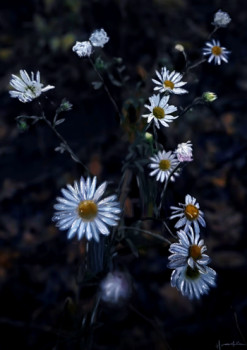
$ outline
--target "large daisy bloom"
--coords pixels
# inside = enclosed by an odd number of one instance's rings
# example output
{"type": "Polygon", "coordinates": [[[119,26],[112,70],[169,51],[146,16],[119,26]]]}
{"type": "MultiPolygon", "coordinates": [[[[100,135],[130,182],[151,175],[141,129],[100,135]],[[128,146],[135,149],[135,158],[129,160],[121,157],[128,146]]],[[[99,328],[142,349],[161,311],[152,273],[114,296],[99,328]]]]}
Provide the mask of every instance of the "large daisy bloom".
{"type": "Polygon", "coordinates": [[[192,146],[191,141],[188,141],[185,143],[178,144],[176,151],[175,149],[176,156],[177,154],[177,160],[178,158],[179,162],[189,162],[193,161],[192,148],[192,146]]]}
{"type": "Polygon", "coordinates": [[[92,45],[89,41],[85,41],[81,42],[76,41],[76,44],[72,47],[72,51],[76,52],[79,57],[90,57],[93,51],[93,49],[92,45]]]}
{"type": "Polygon", "coordinates": [[[145,106],[150,112],[151,113],[142,115],[143,118],[147,118],[147,122],[149,123],[153,120],[157,128],[160,128],[160,124],[165,127],[169,127],[169,123],[171,123],[174,119],[178,118],[178,116],[174,116],[170,114],[176,111],[177,111],[177,107],[168,104],[169,96],[164,96],[160,99],[160,93],[149,98],[150,104],[151,105],[145,105],[145,106]]]}
{"type": "Polygon", "coordinates": [[[175,71],[169,72],[170,71],[165,68],[167,67],[163,67],[160,74],[157,70],[156,72],[156,76],[157,74],[159,80],[153,79],[151,80],[158,86],[154,87],[154,90],[158,90],[162,93],[163,92],[167,92],[177,94],[184,94],[189,92],[181,87],[188,83],[186,82],[181,82],[183,75],[175,71]]]}
{"type": "Polygon", "coordinates": [[[45,87],[42,87],[45,85],[40,82],[40,74],[39,70],[36,74],[36,80],[33,72],[31,72],[31,78],[25,70],[20,70],[20,77],[17,76],[12,74],[12,79],[10,80],[10,84],[16,91],[13,90],[9,91],[11,97],[20,99],[18,100],[24,103],[29,102],[30,102],[34,99],[40,96],[42,93],[54,88],[54,86],[49,85],[45,87]]]}
{"type": "Polygon", "coordinates": [[[170,207],[173,211],[171,217],[170,215],[170,219],[179,218],[179,219],[175,225],[175,228],[182,228],[186,233],[189,231],[189,227],[193,226],[196,234],[198,235],[200,231],[199,224],[204,227],[206,226],[205,220],[204,220],[203,216],[204,216],[203,212],[199,209],[200,207],[195,198],[187,194],[185,198],[185,203],[179,203],[179,207],[172,206],[170,207]]]}
{"type": "Polygon", "coordinates": [[[211,42],[206,42],[206,46],[208,47],[203,48],[203,55],[205,56],[209,56],[208,61],[210,64],[214,59],[214,63],[220,65],[222,60],[223,61],[227,63],[228,63],[228,55],[231,53],[225,47],[221,47],[220,44],[220,42],[213,39],[211,42]]]}
{"type": "Polygon", "coordinates": [[[218,27],[225,27],[231,22],[231,18],[227,12],[223,12],[222,10],[219,10],[215,13],[214,18],[214,22],[212,24],[218,27]]]}
{"type": "Polygon", "coordinates": [[[200,299],[201,295],[209,293],[210,287],[215,287],[216,285],[215,278],[216,280],[216,272],[211,268],[205,265],[205,273],[200,273],[197,268],[193,269],[188,265],[187,266],[179,267],[173,270],[171,277],[171,286],[177,288],[182,294],[190,299],[200,299]]]}
{"type": "Polygon", "coordinates": [[[207,249],[203,241],[198,233],[194,233],[193,229],[190,227],[189,233],[185,233],[183,230],[178,231],[177,234],[179,239],[179,243],[175,243],[171,244],[169,250],[172,254],[169,257],[170,263],[169,261],[168,267],[173,269],[178,267],[182,267],[188,265],[193,269],[198,269],[200,273],[206,273],[206,265],[210,262],[210,258],[204,253],[207,249]]]}
{"type": "MultiPolygon", "coordinates": [[[[170,150],[169,152],[163,151],[159,151],[158,154],[157,154],[152,157],[150,157],[151,162],[149,166],[152,170],[150,174],[150,176],[156,176],[156,180],[162,182],[167,181],[169,177],[179,163],[178,162],[175,155],[170,150]]],[[[176,180],[174,176],[178,176],[178,172],[175,172],[171,177],[171,181],[172,181],[176,180]]]]}
{"type": "Polygon", "coordinates": [[[61,189],[63,196],[56,199],[58,203],[54,205],[55,213],[53,219],[60,230],[68,230],[68,240],[77,234],[79,240],[85,236],[87,240],[93,239],[98,242],[100,234],[105,235],[109,235],[110,232],[108,226],[116,226],[119,219],[120,208],[119,203],[116,199],[116,195],[112,195],[102,199],[107,183],[105,182],[96,189],[96,177],[94,177],[92,181],[89,176],[85,181],[82,176],[79,182],[74,181],[74,186],[68,184],[66,189],[61,189]]]}
{"type": "Polygon", "coordinates": [[[109,38],[107,34],[104,29],[97,29],[99,30],[95,30],[91,35],[89,39],[92,45],[96,47],[100,47],[103,48],[103,47],[109,40],[109,38]]]}

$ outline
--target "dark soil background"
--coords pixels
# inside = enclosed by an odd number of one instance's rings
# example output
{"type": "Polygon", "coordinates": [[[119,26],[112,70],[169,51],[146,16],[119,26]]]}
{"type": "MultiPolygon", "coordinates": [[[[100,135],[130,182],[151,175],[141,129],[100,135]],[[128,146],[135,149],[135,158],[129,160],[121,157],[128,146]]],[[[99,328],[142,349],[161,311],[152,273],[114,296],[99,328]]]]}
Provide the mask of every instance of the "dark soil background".
{"type": "MultiPolygon", "coordinates": [[[[188,95],[172,97],[173,104],[185,106],[205,91],[214,91],[219,98],[209,106],[197,106],[159,134],[159,140],[167,150],[176,148],[177,143],[191,140],[194,146],[194,162],[190,163],[168,191],[169,206],[183,201],[187,193],[196,197],[205,215],[207,226],[203,233],[212,261],[211,265],[218,273],[216,288],[198,302],[191,302],[170,286],[170,271],[167,266],[168,247],[149,237],[143,237],[138,247],[139,257],[135,257],[128,248],[123,246],[123,253],[119,258],[119,264],[129,271],[133,280],[134,291],[131,300],[123,308],[113,309],[100,304],[96,328],[89,334],[92,350],[134,349],[177,350],[246,348],[247,334],[247,244],[246,227],[247,199],[246,182],[247,118],[246,114],[247,70],[247,4],[245,0],[90,0],[28,0],[0,2],[0,166],[0,350],[11,350],[16,348],[41,350],[46,349],[87,349],[82,340],[84,335],[79,331],[83,316],[92,310],[97,290],[95,282],[90,285],[83,284],[85,243],[76,240],[68,241],[65,232],[58,232],[51,220],[55,199],[61,188],[81,176],[83,169],[72,161],[69,156],[53,151],[60,143],[45,124],[39,123],[22,132],[17,126],[15,117],[22,114],[37,115],[40,111],[36,101],[26,104],[10,98],[8,91],[11,74],[18,74],[19,70],[40,71],[42,82],[57,87],[40,98],[49,118],[65,96],[73,105],[73,110],[65,114],[66,122],[57,128],[82,160],[101,181],[111,181],[111,189],[116,191],[121,175],[121,166],[133,139],[129,128],[120,128],[115,119],[115,112],[103,89],[94,90],[91,83],[98,80],[88,61],[78,57],[71,49],[76,41],[86,40],[92,31],[103,27],[111,38],[104,48],[95,52],[106,62],[113,62],[113,57],[122,58],[122,62],[115,60],[110,74],[103,73],[110,90],[125,116],[134,126],[142,105],[153,92],[151,80],[156,69],[164,65],[180,71],[184,70],[184,56],[173,48],[178,43],[184,44],[190,63],[201,59],[201,50],[212,28],[213,15],[219,8],[229,13],[233,20],[227,28],[219,30],[215,35],[231,53],[228,63],[220,66],[204,63],[186,75],[188,95]],[[130,78],[119,85],[118,67],[127,66],[122,75],[130,78]]],[[[133,178],[125,208],[127,223],[136,218],[138,192],[133,178]]],[[[147,228],[159,234],[161,228],[147,223],[147,228]]]]}

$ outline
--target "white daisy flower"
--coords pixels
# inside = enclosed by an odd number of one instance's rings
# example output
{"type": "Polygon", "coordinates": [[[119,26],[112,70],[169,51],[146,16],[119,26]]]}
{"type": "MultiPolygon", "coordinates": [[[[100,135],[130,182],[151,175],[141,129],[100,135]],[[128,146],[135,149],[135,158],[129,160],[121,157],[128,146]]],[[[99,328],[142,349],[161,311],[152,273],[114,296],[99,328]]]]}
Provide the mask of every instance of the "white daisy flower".
{"type": "Polygon", "coordinates": [[[212,24],[219,27],[225,27],[231,22],[231,18],[227,12],[222,12],[224,11],[220,10],[216,12],[214,16],[214,22],[212,24]]]}
{"type": "Polygon", "coordinates": [[[79,57],[90,57],[93,51],[93,48],[91,43],[89,42],[91,41],[86,41],[80,42],[76,41],[76,44],[72,47],[72,51],[76,52],[79,57]]]}
{"type": "Polygon", "coordinates": [[[193,161],[192,148],[192,146],[191,141],[188,141],[185,143],[178,144],[177,148],[175,151],[176,154],[179,161],[180,162],[189,162],[193,161]]]}
{"type": "Polygon", "coordinates": [[[119,219],[120,208],[119,203],[116,199],[116,195],[112,195],[103,199],[101,199],[106,189],[107,183],[105,182],[96,189],[96,177],[94,177],[92,182],[89,176],[86,181],[82,176],[79,182],[74,181],[74,187],[70,185],[67,185],[67,189],[61,189],[63,196],[57,198],[58,203],[53,206],[57,210],[53,218],[60,230],[68,230],[68,240],[77,234],[79,240],[80,239],[85,236],[89,240],[94,239],[95,241],[99,241],[99,234],[108,235],[110,232],[107,226],[116,226],[119,219]]]}
{"type": "Polygon", "coordinates": [[[150,113],[142,115],[143,118],[148,118],[147,121],[149,123],[153,120],[154,120],[155,126],[160,129],[160,124],[165,127],[169,127],[169,123],[171,123],[174,119],[178,118],[178,116],[174,116],[170,114],[176,111],[177,111],[177,107],[168,104],[169,96],[164,96],[160,99],[160,93],[149,98],[150,104],[151,105],[145,105],[146,108],[149,109],[150,113]]]}
{"type": "Polygon", "coordinates": [[[210,258],[204,253],[207,249],[203,241],[200,237],[199,233],[194,233],[193,228],[192,230],[191,226],[189,232],[187,233],[182,230],[178,231],[177,234],[179,239],[179,243],[175,243],[171,244],[169,250],[172,254],[169,257],[170,263],[169,261],[168,267],[173,269],[187,265],[188,265],[193,269],[198,269],[200,273],[206,273],[206,265],[210,262],[210,258]]]}
{"type": "Polygon", "coordinates": [[[131,291],[131,286],[130,281],[127,275],[123,273],[118,271],[113,271],[115,272],[109,272],[100,285],[100,295],[102,300],[107,303],[113,304],[117,304],[125,301],[130,297],[131,291]]]}
{"type": "MultiPolygon", "coordinates": [[[[179,163],[178,162],[175,155],[170,150],[169,152],[163,151],[159,151],[157,155],[155,155],[152,157],[150,157],[151,162],[152,163],[148,166],[153,169],[149,176],[156,176],[156,180],[162,182],[167,181],[170,175],[174,170],[179,163]]],[[[179,176],[178,172],[175,172],[171,177],[171,181],[172,181],[176,180],[174,176],[179,176]]]]}
{"type": "Polygon", "coordinates": [[[208,294],[210,287],[215,287],[216,285],[215,278],[216,280],[216,272],[211,268],[205,265],[205,273],[201,274],[197,268],[193,269],[188,265],[187,266],[179,267],[173,270],[171,277],[171,286],[177,288],[182,294],[190,299],[200,299],[201,295],[208,294]]]}
{"type": "Polygon", "coordinates": [[[34,99],[40,96],[42,92],[45,92],[56,87],[49,85],[45,87],[42,87],[45,85],[40,82],[40,74],[39,70],[36,74],[36,80],[33,72],[31,72],[31,77],[29,76],[25,70],[20,70],[20,77],[17,76],[12,74],[12,79],[10,80],[10,84],[16,91],[13,90],[9,91],[11,97],[20,99],[18,100],[24,103],[29,102],[30,102],[34,99]]]}
{"type": "Polygon", "coordinates": [[[209,54],[208,62],[211,63],[214,59],[214,63],[220,65],[222,60],[223,61],[227,63],[228,63],[228,55],[231,53],[225,47],[221,47],[220,44],[220,42],[213,39],[211,42],[206,42],[206,46],[208,47],[203,48],[203,54],[204,56],[208,56],[209,54]]]}
{"type": "Polygon", "coordinates": [[[104,29],[98,29],[100,30],[95,30],[91,35],[89,39],[91,43],[94,47],[103,47],[109,40],[109,36],[108,38],[107,34],[104,29]]]}
{"type": "Polygon", "coordinates": [[[179,73],[175,71],[169,72],[170,71],[165,68],[167,67],[163,67],[160,74],[157,70],[156,73],[157,77],[158,76],[159,80],[152,79],[153,82],[158,85],[154,88],[154,90],[158,90],[162,93],[163,92],[167,92],[177,94],[184,94],[189,92],[181,87],[188,83],[186,82],[182,82],[181,80],[183,76],[179,73]]]}
{"type": "Polygon", "coordinates": [[[170,215],[170,219],[179,218],[179,219],[175,225],[175,228],[182,228],[183,226],[183,230],[187,233],[189,231],[189,227],[194,226],[194,229],[197,235],[200,231],[199,224],[205,227],[206,225],[205,221],[203,217],[204,216],[203,212],[199,209],[199,205],[196,201],[196,199],[188,194],[187,194],[185,198],[185,204],[179,203],[180,207],[176,207],[172,206],[170,207],[173,211],[171,217],[170,215]]]}

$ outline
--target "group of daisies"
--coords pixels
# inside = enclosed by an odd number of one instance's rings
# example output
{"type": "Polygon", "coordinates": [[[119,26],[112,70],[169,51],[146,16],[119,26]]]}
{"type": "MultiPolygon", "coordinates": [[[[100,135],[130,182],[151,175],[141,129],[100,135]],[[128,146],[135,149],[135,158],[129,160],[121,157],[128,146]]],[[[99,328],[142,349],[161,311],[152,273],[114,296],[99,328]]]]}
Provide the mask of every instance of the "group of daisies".
{"type": "MultiPolygon", "coordinates": [[[[181,291],[181,293],[191,299],[198,298],[209,291],[210,286],[215,286],[216,272],[208,266],[210,259],[205,253],[206,249],[204,242],[200,237],[200,225],[205,227],[205,221],[196,199],[187,194],[185,198],[185,203],[179,203],[179,207],[171,207],[172,211],[170,219],[179,218],[174,228],[178,229],[177,235],[180,242],[170,244],[169,268],[173,269],[171,277],[171,285],[181,291]]],[[[80,239],[94,240],[99,243],[100,235],[106,236],[110,235],[110,228],[118,225],[121,209],[116,195],[104,196],[107,185],[106,181],[97,187],[97,179],[88,177],[85,180],[82,176],[79,181],[62,189],[62,196],[57,197],[57,202],[54,206],[55,212],[53,219],[60,230],[68,230],[67,235],[69,239],[76,236],[80,239]]],[[[183,88],[186,83],[182,81],[182,75],[176,71],[171,72],[164,66],[160,72],[156,71],[157,78],[152,80],[155,85],[154,90],[159,93],[149,98],[150,105],[144,105],[150,112],[144,116],[149,124],[153,122],[155,127],[168,127],[170,122],[179,117],[172,114],[177,111],[176,107],[168,104],[171,94],[184,94],[188,92],[183,88]]],[[[166,182],[178,175],[177,170],[182,162],[192,162],[192,143],[188,141],[178,145],[177,149],[173,152],[160,151],[150,159],[151,176],[155,176],[157,181],[166,182]]],[[[20,70],[20,77],[13,75],[10,84],[15,90],[10,91],[11,97],[17,98],[23,103],[29,102],[38,97],[45,92],[55,87],[50,85],[45,87],[40,81],[40,73],[31,73],[31,78],[25,70],[20,70]]],[[[126,297],[129,292],[127,280],[120,272],[108,274],[107,278],[102,282],[101,289],[104,290],[105,300],[111,301],[126,297]]],[[[103,28],[93,32],[88,41],[78,42],[71,49],[81,57],[90,57],[96,47],[102,47],[110,40],[103,28]]],[[[228,52],[218,41],[206,42],[206,47],[203,51],[203,55],[209,55],[208,62],[214,62],[219,65],[223,59],[226,63],[228,52]]],[[[228,14],[220,10],[215,15],[213,24],[217,27],[225,27],[231,20],[228,14]]]]}

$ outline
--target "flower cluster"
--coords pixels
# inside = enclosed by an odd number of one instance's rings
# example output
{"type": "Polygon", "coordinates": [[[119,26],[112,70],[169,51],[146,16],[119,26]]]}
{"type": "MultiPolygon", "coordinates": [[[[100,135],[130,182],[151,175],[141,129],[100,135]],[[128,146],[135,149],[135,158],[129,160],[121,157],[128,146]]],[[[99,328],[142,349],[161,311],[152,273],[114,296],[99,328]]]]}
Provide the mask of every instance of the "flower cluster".
{"type": "Polygon", "coordinates": [[[109,41],[109,38],[107,34],[104,29],[98,29],[93,32],[90,37],[88,41],[85,41],[81,42],[77,41],[75,45],[72,47],[72,51],[76,52],[79,57],[90,57],[93,52],[93,48],[95,47],[99,47],[103,48],[105,44],[109,41]]]}

